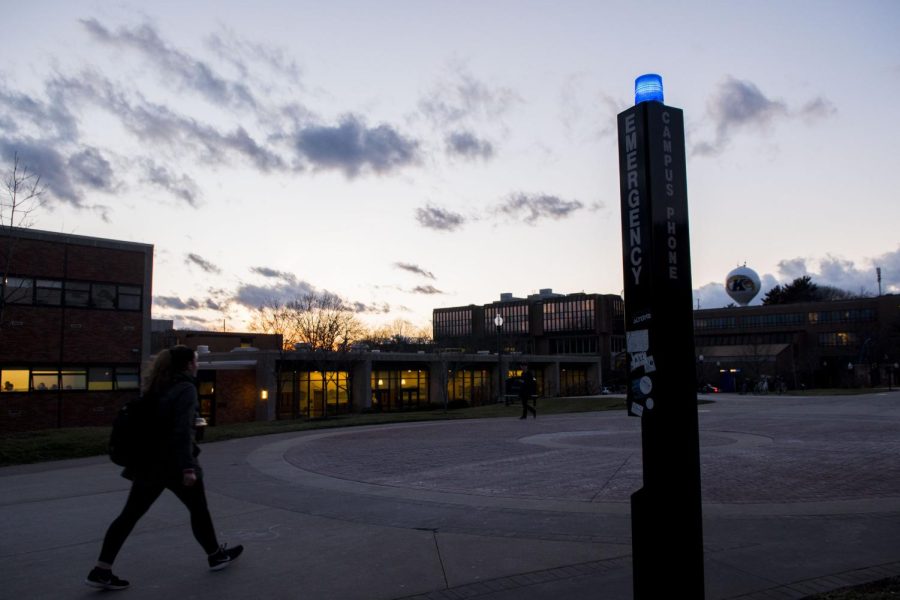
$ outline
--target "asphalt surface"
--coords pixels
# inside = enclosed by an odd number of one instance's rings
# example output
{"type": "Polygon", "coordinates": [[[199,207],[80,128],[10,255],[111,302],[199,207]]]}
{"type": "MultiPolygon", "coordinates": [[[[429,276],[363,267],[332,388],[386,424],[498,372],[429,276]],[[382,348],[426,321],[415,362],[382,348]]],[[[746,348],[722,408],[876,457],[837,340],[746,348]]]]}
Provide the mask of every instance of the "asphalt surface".
{"type": "MultiPolygon", "coordinates": [[[[93,598],[99,593],[138,599],[245,598],[355,600],[450,600],[627,599],[632,597],[630,494],[641,486],[640,421],[619,411],[548,416],[377,426],[265,436],[204,445],[202,456],[211,511],[221,541],[245,546],[244,556],[226,570],[212,573],[190,531],[187,510],[167,491],[134,529],[113,570],[133,585],[122,592],[97,592],[83,585],[108,525],[124,504],[129,484],[105,457],[0,468],[0,599],[93,598]]],[[[813,398],[717,395],[699,408],[707,599],[787,599],[900,574],[900,391],[873,395],[813,398]]]]}

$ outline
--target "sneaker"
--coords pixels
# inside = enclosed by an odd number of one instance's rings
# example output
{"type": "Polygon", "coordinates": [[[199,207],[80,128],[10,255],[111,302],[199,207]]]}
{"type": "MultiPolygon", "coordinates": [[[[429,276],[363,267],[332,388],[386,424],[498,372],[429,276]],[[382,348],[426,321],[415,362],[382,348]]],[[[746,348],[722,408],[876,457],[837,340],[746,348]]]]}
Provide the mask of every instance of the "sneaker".
{"type": "Polygon", "coordinates": [[[232,548],[227,548],[227,544],[222,544],[216,552],[208,556],[208,561],[210,570],[215,571],[223,569],[240,556],[243,550],[243,545],[238,545],[232,548]]]}
{"type": "Polygon", "coordinates": [[[113,574],[110,569],[102,569],[95,566],[85,580],[85,584],[92,587],[108,590],[119,590],[128,588],[130,584],[128,581],[120,579],[113,574]]]}

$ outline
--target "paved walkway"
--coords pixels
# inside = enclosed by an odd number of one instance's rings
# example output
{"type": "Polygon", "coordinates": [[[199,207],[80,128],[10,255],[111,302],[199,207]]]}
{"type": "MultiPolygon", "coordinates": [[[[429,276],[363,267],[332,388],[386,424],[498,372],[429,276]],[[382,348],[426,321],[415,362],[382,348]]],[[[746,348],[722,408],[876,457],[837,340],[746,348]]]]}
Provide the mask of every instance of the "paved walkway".
{"type": "MultiPolygon", "coordinates": [[[[141,521],[120,555],[115,571],[132,582],[128,598],[247,598],[349,600],[446,600],[631,599],[631,553],[629,495],[641,486],[639,421],[618,411],[554,416],[380,426],[277,435],[204,445],[203,460],[214,521],[223,541],[245,544],[246,554],[229,570],[209,574],[202,552],[191,537],[185,509],[167,492],[141,521]]],[[[900,574],[900,391],[871,396],[791,398],[720,395],[700,409],[707,599],[801,598],[815,592],[900,574]]],[[[128,484],[104,457],[0,469],[0,598],[90,598],[98,594],[80,583],[96,557],[105,528],[124,503],[128,484]]]]}

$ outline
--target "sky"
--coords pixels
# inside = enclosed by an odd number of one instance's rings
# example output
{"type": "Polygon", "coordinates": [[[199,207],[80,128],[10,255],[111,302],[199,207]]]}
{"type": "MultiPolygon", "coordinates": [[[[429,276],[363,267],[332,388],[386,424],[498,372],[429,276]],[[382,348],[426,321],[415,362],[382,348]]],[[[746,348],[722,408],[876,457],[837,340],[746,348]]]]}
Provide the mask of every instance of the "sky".
{"type": "Polygon", "coordinates": [[[44,205],[31,216],[36,229],[154,244],[153,318],[173,319],[178,328],[245,330],[253,308],[268,301],[289,301],[309,291],[337,293],[372,327],[400,319],[429,328],[433,308],[493,302],[505,291],[520,297],[551,287],[554,292],[621,293],[623,288],[616,115],[633,105],[633,79],[646,72],[663,76],[666,104],[684,109],[694,299],[702,309],[729,304],[723,285],[727,272],[744,263],[759,274],[765,290],[808,273],[815,282],[873,295],[879,290],[874,268],[881,267],[883,292],[900,292],[899,118],[895,115],[900,85],[900,2],[886,1],[623,2],[583,1],[266,1],[171,2],[2,0],[10,20],[0,43],[0,167],[7,173],[14,153],[48,185],[44,205]]]}

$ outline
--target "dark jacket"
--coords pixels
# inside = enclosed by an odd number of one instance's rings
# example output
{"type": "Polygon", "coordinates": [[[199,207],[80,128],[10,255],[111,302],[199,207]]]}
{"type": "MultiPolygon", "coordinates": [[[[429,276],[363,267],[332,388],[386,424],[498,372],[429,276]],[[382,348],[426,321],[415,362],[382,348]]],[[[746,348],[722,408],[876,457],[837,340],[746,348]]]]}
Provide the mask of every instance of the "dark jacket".
{"type": "Polygon", "coordinates": [[[536,394],[537,388],[536,380],[534,374],[530,371],[524,371],[521,376],[522,383],[519,389],[519,399],[529,399],[536,394]]]}
{"type": "Polygon", "coordinates": [[[144,397],[144,401],[153,402],[156,406],[153,438],[148,445],[146,453],[137,464],[127,467],[121,475],[129,479],[137,478],[162,483],[176,483],[181,481],[184,469],[195,469],[199,479],[203,476],[197,458],[201,451],[195,440],[195,420],[199,413],[199,404],[195,379],[186,374],[180,374],[175,377],[173,385],[159,397],[144,397]]]}

